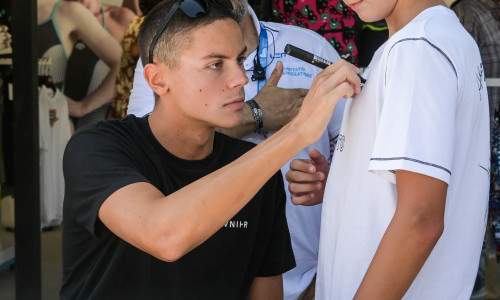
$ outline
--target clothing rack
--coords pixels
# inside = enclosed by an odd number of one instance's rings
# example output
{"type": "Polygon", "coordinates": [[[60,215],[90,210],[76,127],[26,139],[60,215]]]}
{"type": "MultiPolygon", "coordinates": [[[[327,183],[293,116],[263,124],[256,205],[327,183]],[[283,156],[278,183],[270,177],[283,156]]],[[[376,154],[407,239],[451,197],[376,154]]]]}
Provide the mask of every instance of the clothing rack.
{"type": "MultiPolygon", "coordinates": [[[[46,66],[51,65],[51,59],[50,57],[48,58],[39,58],[38,61],[38,65],[41,66],[46,66]]],[[[2,58],[0,56],[0,65],[3,65],[12,66],[12,58],[8,57],[2,58]]]]}
{"type": "MultiPolygon", "coordinates": [[[[13,94],[12,73],[12,58],[7,57],[5,58],[0,58],[0,77],[7,78],[8,90],[8,100],[11,101],[13,100],[13,94]]],[[[38,58],[38,76],[45,76],[49,74],[49,68],[52,63],[51,57],[47,58],[38,58]]]]}
{"type": "MultiPolygon", "coordinates": [[[[8,85],[8,100],[12,101],[13,99],[12,69],[13,62],[11,57],[2,57],[0,60],[0,76],[3,78],[8,79],[3,83],[8,85]]],[[[4,269],[9,267],[15,263],[15,247],[14,245],[3,248],[0,242],[0,271],[4,269]]],[[[48,69],[52,63],[51,58],[39,58],[38,61],[38,76],[47,76],[50,70],[48,69]]],[[[13,214],[13,207],[7,207],[5,202],[2,208],[10,210],[7,214],[13,214]]],[[[12,215],[11,217],[13,220],[14,216],[12,215]]]]}

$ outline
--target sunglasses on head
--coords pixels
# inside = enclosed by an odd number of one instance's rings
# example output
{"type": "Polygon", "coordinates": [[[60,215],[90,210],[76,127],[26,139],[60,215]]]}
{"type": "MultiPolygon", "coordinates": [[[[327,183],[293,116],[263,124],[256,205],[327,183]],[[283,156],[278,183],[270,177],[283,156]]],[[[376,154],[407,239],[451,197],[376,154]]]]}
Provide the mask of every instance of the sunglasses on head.
{"type": "MultiPolygon", "coordinates": [[[[164,31],[167,25],[173,16],[175,12],[179,9],[189,18],[198,18],[208,13],[209,7],[207,0],[178,0],[169,11],[165,19],[159,28],[161,29],[155,34],[153,39],[149,48],[149,63],[153,63],[153,52],[159,38],[164,31]]],[[[229,10],[234,10],[230,0],[214,0],[212,1],[229,10]]]]}

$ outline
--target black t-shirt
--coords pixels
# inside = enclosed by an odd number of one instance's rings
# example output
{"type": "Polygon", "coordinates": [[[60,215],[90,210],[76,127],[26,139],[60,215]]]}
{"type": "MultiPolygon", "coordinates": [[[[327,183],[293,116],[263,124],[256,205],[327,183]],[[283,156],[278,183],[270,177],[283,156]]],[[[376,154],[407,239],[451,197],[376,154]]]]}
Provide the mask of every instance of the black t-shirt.
{"type": "Polygon", "coordinates": [[[154,137],[149,127],[147,117],[139,118],[129,116],[119,121],[106,121],[79,130],[68,143],[63,162],[66,188],[64,204],[63,243],[63,282],[60,299],[245,299],[255,276],[272,276],[282,274],[295,266],[285,214],[285,194],[280,171],[274,175],[249,203],[208,240],[175,262],[166,262],[159,260],[127,243],[108,230],[98,218],[98,211],[102,203],[115,191],[129,184],[137,182],[149,182],[167,195],[231,162],[252,148],[253,144],[216,133],[213,153],[203,160],[189,161],[177,158],[164,149],[154,137]]]}

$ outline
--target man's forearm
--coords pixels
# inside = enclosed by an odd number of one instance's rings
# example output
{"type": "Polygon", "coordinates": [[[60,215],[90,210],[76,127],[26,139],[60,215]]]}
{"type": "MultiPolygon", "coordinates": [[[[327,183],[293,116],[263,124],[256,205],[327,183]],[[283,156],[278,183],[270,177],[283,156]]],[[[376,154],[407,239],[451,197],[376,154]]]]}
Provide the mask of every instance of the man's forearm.
{"type": "Polygon", "coordinates": [[[290,159],[311,141],[304,131],[297,128],[290,128],[285,131],[277,133],[230,164],[198,180],[167,196],[163,196],[161,192],[146,183],[135,183],[122,188],[106,199],[99,210],[99,218],[114,233],[132,245],[164,261],[175,261],[202,243],[211,236],[247,204],[265,183],[290,159]],[[142,203],[137,203],[136,198],[142,198],[142,203]]]}
{"type": "MultiPolygon", "coordinates": [[[[304,100],[304,105],[295,119],[273,135],[231,163],[220,169],[195,181],[170,195],[166,196],[150,184],[142,182],[131,184],[120,189],[107,198],[101,206],[99,212],[99,218],[114,233],[129,243],[160,259],[167,261],[175,261],[202,243],[216,232],[251,200],[262,187],[284,164],[305,147],[315,142],[323,133],[335,109],[338,100],[360,92],[359,82],[351,65],[343,62],[332,66],[315,79],[316,88],[311,88],[310,98],[304,100]],[[355,80],[345,82],[345,78],[355,80]]],[[[153,112],[149,119],[151,128],[162,126],[162,116],[153,112]]]]}

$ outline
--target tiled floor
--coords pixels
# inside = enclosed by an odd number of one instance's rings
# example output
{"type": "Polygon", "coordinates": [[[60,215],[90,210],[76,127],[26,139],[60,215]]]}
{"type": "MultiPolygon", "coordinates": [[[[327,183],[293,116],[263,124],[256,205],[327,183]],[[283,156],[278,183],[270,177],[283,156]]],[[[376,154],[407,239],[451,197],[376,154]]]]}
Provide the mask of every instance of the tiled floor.
{"type": "MultiPolygon", "coordinates": [[[[52,300],[59,299],[58,293],[60,288],[62,275],[61,244],[61,228],[58,227],[50,231],[42,232],[41,235],[42,261],[42,300],[52,300]]],[[[0,272],[0,299],[5,300],[15,300],[15,264],[12,268],[7,268],[1,271],[0,272]]],[[[11,231],[6,231],[4,227],[0,226],[0,239],[3,250],[4,249],[14,244],[14,233],[11,231]]]]}

